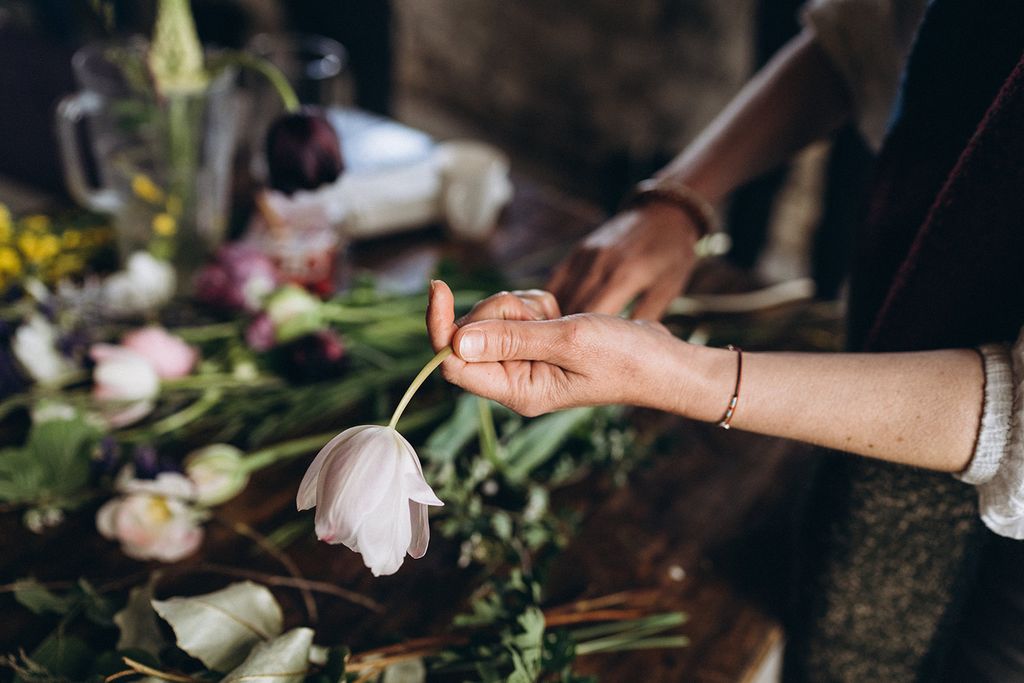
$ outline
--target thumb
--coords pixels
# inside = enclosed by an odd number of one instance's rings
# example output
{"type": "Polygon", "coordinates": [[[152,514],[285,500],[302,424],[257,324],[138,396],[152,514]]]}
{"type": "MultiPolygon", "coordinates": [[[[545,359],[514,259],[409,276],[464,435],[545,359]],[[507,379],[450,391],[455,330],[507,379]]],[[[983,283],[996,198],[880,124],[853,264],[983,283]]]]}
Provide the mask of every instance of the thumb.
{"type": "Polygon", "coordinates": [[[569,346],[574,333],[570,328],[575,326],[575,321],[563,319],[536,321],[491,320],[472,323],[461,328],[455,333],[452,344],[456,355],[467,362],[514,360],[532,360],[560,364],[570,357],[569,346]]]}

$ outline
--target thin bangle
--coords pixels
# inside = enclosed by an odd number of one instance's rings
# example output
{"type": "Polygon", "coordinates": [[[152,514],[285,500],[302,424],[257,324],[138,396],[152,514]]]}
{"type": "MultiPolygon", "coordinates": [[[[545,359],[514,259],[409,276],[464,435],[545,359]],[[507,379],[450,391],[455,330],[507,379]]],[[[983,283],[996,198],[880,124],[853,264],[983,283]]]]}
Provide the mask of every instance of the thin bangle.
{"type": "Polygon", "coordinates": [[[736,378],[733,392],[723,416],[717,424],[717,426],[727,430],[731,428],[731,421],[734,415],[738,401],[741,384],[742,372],[742,349],[729,344],[726,349],[737,352],[737,367],[736,378]]]}

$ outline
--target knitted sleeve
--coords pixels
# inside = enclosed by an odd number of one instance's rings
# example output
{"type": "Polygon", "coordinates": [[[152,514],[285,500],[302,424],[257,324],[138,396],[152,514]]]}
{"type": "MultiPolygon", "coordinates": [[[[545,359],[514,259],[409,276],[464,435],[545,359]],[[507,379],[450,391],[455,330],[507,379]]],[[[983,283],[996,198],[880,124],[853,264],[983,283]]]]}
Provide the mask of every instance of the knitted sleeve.
{"type": "Polygon", "coordinates": [[[871,147],[877,150],[881,145],[896,97],[903,67],[917,26],[924,12],[926,0],[810,0],[803,11],[803,23],[814,32],[819,43],[845,80],[853,100],[858,127],[871,147]]]}
{"type": "Polygon", "coordinates": [[[977,485],[980,513],[983,521],[994,533],[1017,539],[1024,539],[1024,333],[1012,348],[1005,345],[987,345],[980,348],[985,368],[984,408],[974,455],[968,468],[957,476],[962,480],[977,485]]]}

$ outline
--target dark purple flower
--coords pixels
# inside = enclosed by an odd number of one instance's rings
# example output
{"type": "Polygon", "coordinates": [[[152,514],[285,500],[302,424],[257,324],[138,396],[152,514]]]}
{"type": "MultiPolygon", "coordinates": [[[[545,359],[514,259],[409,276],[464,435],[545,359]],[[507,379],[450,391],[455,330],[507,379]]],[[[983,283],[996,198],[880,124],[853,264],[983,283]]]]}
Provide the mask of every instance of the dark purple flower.
{"type": "Polygon", "coordinates": [[[93,475],[97,477],[108,475],[113,475],[119,467],[121,459],[121,449],[119,443],[111,436],[107,435],[102,438],[97,448],[94,452],[90,465],[93,475]]]}
{"type": "Polygon", "coordinates": [[[345,370],[347,359],[344,345],[340,336],[332,330],[324,329],[292,341],[280,348],[280,357],[286,373],[293,378],[299,380],[316,380],[340,375],[345,370]]]}
{"type": "Polygon", "coordinates": [[[134,479],[155,479],[161,472],[182,472],[182,466],[175,460],[166,456],[161,457],[153,446],[146,444],[135,446],[133,451],[134,479]]]}
{"type": "Polygon", "coordinates": [[[266,151],[271,187],[288,195],[298,190],[313,190],[324,184],[334,182],[344,170],[339,139],[334,128],[319,109],[305,108],[298,112],[286,114],[275,121],[268,130],[266,142],[266,151]]]}
{"type": "Polygon", "coordinates": [[[269,257],[257,248],[248,244],[235,242],[224,246],[217,251],[216,262],[205,266],[196,276],[195,285],[196,297],[201,301],[217,306],[254,312],[260,309],[263,297],[275,289],[282,281],[280,274],[269,257]]]}

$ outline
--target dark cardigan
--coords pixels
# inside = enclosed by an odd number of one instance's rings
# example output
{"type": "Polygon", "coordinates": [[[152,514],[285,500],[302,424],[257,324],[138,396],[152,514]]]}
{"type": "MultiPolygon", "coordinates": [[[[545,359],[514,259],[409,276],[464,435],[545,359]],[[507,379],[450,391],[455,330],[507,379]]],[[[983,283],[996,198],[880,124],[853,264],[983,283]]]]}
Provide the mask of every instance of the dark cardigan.
{"type": "MultiPolygon", "coordinates": [[[[901,351],[974,346],[985,342],[1014,340],[1024,322],[1024,2],[1017,0],[934,0],[925,15],[906,67],[899,103],[879,158],[866,222],[858,239],[850,288],[849,345],[852,351],[901,351]]],[[[973,596],[979,563],[992,536],[979,522],[975,490],[947,475],[832,453],[822,459],[815,481],[809,486],[801,532],[801,563],[788,630],[786,677],[788,681],[939,681],[966,604],[973,596]]]]}

